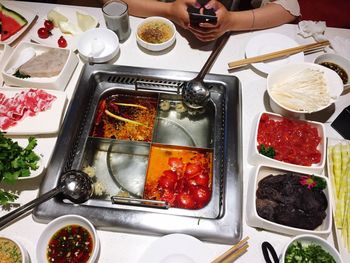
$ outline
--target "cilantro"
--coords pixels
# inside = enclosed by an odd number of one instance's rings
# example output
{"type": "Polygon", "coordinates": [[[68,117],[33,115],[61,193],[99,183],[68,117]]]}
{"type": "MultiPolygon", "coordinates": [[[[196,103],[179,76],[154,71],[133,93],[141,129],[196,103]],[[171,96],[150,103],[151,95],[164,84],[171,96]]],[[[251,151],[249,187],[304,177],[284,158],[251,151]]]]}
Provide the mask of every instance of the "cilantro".
{"type": "Polygon", "coordinates": [[[273,147],[265,147],[265,145],[263,144],[260,145],[259,153],[261,153],[261,154],[273,159],[275,155],[275,151],[273,147]]]}
{"type": "MultiPolygon", "coordinates": [[[[19,177],[26,177],[30,176],[30,171],[38,169],[38,162],[40,158],[33,150],[36,147],[37,143],[36,139],[33,137],[28,137],[28,145],[24,148],[18,145],[18,143],[9,138],[5,137],[3,132],[0,131],[0,183],[2,182],[12,184],[16,182],[19,177]]],[[[9,202],[13,202],[18,196],[5,191],[0,188],[0,204],[3,205],[9,202]]]]}
{"type": "Polygon", "coordinates": [[[17,69],[15,73],[12,75],[18,78],[25,79],[25,78],[29,78],[32,76],[24,74],[23,74],[17,69]]]}
{"type": "Polygon", "coordinates": [[[297,241],[292,244],[287,250],[285,259],[285,263],[309,262],[319,262],[336,263],[336,262],[332,256],[327,252],[319,245],[315,244],[312,243],[307,245],[303,245],[302,243],[297,241]]]}

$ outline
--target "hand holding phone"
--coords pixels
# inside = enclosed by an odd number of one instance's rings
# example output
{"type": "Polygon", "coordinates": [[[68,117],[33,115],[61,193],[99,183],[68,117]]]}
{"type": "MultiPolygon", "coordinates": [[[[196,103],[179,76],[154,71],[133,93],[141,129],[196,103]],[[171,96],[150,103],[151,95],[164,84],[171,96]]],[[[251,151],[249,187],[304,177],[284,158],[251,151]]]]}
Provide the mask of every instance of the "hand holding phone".
{"type": "Polygon", "coordinates": [[[215,25],[217,22],[217,18],[214,9],[206,9],[203,3],[200,8],[196,8],[192,6],[188,7],[187,12],[188,10],[190,21],[190,25],[196,27],[198,27],[200,23],[209,23],[215,25]],[[203,10],[203,13],[200,13],[201,9],[203,10]]]}

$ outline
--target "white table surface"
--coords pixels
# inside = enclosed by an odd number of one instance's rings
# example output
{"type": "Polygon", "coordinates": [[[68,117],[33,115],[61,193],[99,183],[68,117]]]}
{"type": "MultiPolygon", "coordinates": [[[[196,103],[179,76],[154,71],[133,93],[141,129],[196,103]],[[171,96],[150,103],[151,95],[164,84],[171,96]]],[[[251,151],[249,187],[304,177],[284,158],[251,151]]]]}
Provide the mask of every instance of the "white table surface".
{"type": "MultiPolygon", "coordinates": [[[[242,92],[243,136],[243,180],[244,184],[243,197],[243,237],[249,236],[249,250],[235,262],[264,262],[261,247],[262,241],[269,241],[275,248],[279,254],[291,237],[266,231],[259,231],[245,224],[245,205],[247,197],[247,187],[248,179],[256,170],[247,161],[249,139],[253,128],[256,124],[255,119],[260,112],[268,110],[268,105],[265,94],[266,88],[266,77],[258,74],[250,68],[228,72],[227,67],[228,62],[244,58],[245,47],[250,38],[259,32],[233,33],[209,73],[237,76],[241,83],[242,92]]],[[[175,47],[167,53],[158,55],[147,54],[138,47],[135,38],[135,28],[142,19],[131,17],[132,33],[128,40],[121,45],[120,55],[114,64],[121,65],[191,71],[198,72],[210,54],[212,46],[195,41],[187,31],[183,34],[178,34],[175,47]]],[[[107,263],[112,262],[142,262],[141,256],[150,244],[160,237],[97,230],[101,243],[99,262],[107,263]]],[[[18,239],[26,248],[29,252],[32,262],[37,262],[35,253],[36,243],[46,224],[37,223],[33,220],[31,212],[0,231],[0,235],[9,235],[18,239]]],[[[20,206],[37,197],[41,177],[32,181],[20,181],[15,188],[20,191],[20,196],[17,202],[20,206]]],[[[335,111],[330,117],[322,120],[326,125],[327,137],[341,138],[339,134],[329,125],[344,108],[350,104],[350,93],[340,97],[336,104],[335,111]]],[[[38,152],[44,153],[44,163],[48,165],[57,137],[43,136],[38,136],[38,152]]],[[[281,33],[294,39],[301,44],[313,42],[313,39],[304,39],[297,35],[297,26],[289,24],[263,31],[281,33]]],[[[40,17],[45,17],[48,11],[56,6],[49,4],[23,2],[18,3],[37,12],[40,17]]],[[[212,252],[213,258],[208,258],[208,262],[226,251],[231,246],[204,242],[204,245],[212,252]]],[[[84,63],[80,62],[66,89],[67,96],[71,98],[84,63]]],[[[350,30],[345,29],[327,28],[325,35],[330,39],[339,36],[350,38],[350,30]]],[[[100,8],[78,7],[98,17],[102,27],[106,27],[100,8]]],[[[306,61],[312,62],[320,52],[305,56],[306,61]]],[[[30,41],[30,34],[37,34],[31,30],[21,41],[30,41]]],[[[9,211],[0,209],[0,217],[9,211]]],[[[327,239],[333,244],[332,233],[327,239]]],[[[347,257],[344,262],[350,262],[347,257]]]]}

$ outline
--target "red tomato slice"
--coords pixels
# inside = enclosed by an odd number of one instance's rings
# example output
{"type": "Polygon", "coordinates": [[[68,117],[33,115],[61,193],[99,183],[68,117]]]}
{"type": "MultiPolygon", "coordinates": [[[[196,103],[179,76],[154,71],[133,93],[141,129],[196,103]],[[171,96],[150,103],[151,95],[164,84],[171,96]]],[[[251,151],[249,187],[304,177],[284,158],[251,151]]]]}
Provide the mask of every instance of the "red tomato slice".
{"type": "Polygon", "coordinates": [[[184,165],[184,163],[183,163],[181,158],[171,157],[168,160],[168,164],[171,168],[171,170],[176,171],[181,171],[183,169],[184,165]]]}
{"type": "Polygon", "coordinates": [[[182,208],[188,209],[192,209],[196,208],[195,202],[193,198],[189,193],[183,193],[185,192],[181,193],[176,197],[176,201],[177,207],[182,208]]]}
{"type": "Polygon", "coordinates": [[[197,207],[200,208],[204,206],[209,202],[211,197],[211,193],[208,187],[202,186],[198,185],[200,186],[194,186],[190,188],[190,192],[194,200],[197,204],[197,207]]]}
{"type": "Polygon", "coordinates": [[[201,173],[199,174],[194,177],[193,178],[194,181],[195,179],[196,185],[200,185],[203,186],[208,187],[209,181],[209,175],[206,173],[201,173]]]}
{"type": "Polygon", "coordinates": [[[158,183],[158,187],[162,189],[168,189],[173,191],[175,187],[176,181],[177,183],[177,176],[175,172],[169,170],[165,170],[167,171],[164,171],[162,176],[159,178],[158,183]]]}
{"type": "Polygon", "coordinates": [[[201,165],[197,164],[189,163],[186,165],[185,172],[185,176],[187,176],[189,178],[195,177],[194,176],[199,174],[202,173],[203,169],[201,165]]]}

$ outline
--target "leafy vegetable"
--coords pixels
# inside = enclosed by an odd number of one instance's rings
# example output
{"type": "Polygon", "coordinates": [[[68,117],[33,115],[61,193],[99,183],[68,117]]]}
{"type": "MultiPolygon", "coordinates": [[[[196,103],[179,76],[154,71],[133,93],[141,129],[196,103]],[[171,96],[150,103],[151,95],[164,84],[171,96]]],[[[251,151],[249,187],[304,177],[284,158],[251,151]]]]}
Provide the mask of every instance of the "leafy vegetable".
{"type": "Polygon", "coordinates": [[[297,241],[297,242],[292,243],[292,244],[287,250],[285,259],[285,263],[289,263],[310,262],[319,262],[336,263],[336,262],[332,256],[319,245],[311,243],[312,244],[302,244],[302,243],[297,241]]]}
{"type": "MultiPolygon", "coordinates": [[[[16,182],[19,177],[26,177],[30,176],[30,171],[38,169],[38,164],[39,156],[32,150],[36,147],[37,143],[36,139],[33,137],[28,137],[28,145],[24,148],[18,145],[18,143],[14,141],[10,138],[6,138],[3,132],[0,131],[0,182],[3,182],[12,184],[16,182]]],[[[0,188],[0,204],[3,205],[9,202],[13,202],[17,197],[17,195],[7,192],[0,188]]]]}
{"type": "Polygon", "coordinates": [[[275,155],[275,151],[273,147],[265,147],[265,145],[263,144],[260,145],[259,153],[260,153],[268,157],[273,159],[275,155]]]}
{"type": "Polygon", "coordinates": [[[25,78],[29,78],[32,76],[24,74],[20,73],[21,72],[17,69],[15,73],[12,75],[18,78],[25,79],[25,78]]]}

